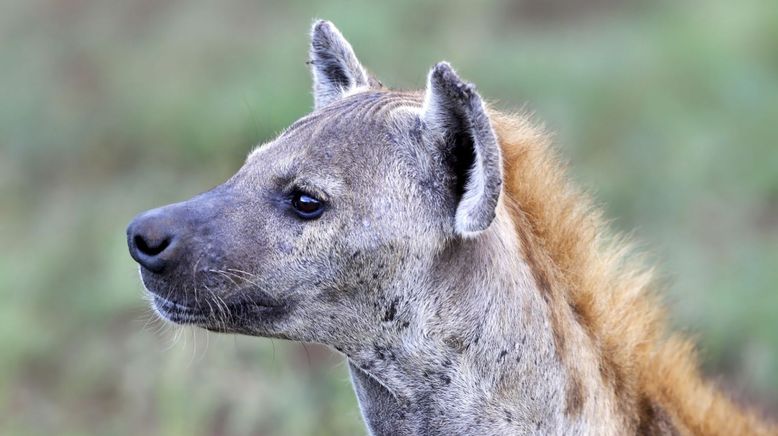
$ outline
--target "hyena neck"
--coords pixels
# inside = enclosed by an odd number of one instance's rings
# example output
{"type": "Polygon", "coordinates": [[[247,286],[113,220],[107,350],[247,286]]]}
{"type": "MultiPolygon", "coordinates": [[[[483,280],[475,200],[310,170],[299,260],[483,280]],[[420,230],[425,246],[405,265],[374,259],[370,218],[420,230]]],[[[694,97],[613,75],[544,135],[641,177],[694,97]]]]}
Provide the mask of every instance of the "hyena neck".
{"type": "Polygon", "coordinates": [[[423,294],[424,301],[401,301],[396,309],[397,315],[407,326],[392,344],[372,343],[349,355],[352,378],[364,418],[374,435],[393,434],[507,434],[533,432],[544,434],[556,434],[577,427],[565,414],[565,399],[569,376],[555,347],[547,304],[535,284],[528,266],[520,260],[519,245],[507,213],[500,212],[491,227],[476,238],[462,241],[443,253],[439,263],[447,267],[416,283],[435,283],[434,288],[427,289],[397,292],[404,297],[423,294]]]}

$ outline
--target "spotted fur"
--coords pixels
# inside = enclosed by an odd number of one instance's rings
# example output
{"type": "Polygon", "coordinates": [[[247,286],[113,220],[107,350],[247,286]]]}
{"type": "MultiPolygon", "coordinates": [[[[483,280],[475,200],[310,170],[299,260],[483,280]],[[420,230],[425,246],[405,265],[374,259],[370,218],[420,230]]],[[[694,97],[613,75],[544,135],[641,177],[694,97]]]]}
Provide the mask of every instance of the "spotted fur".
{"type": "Polygon", "coordinates": [[[156,310],[165,319],[218,331],[323,343],[332,346],[347,358],[360,408],[372,435],[473,435],[516,434],[594,435],[653,434],[776,434],[776,430],[740,409],[699,375],[690,342],[666,331],[661,307],[655,299],[653,275],[630,256],[628,245],[610,234],[587,197],[569,184],[546,136],[523,116],[503,114],[486,106],[472,85],[462,81],[447,63],[433,67],[424,92],[392,92],[367,75],[350,46],[330,22],[314,23],[311,54],[316,109],[250,155],[241,169],[223,185],[189,200],[140,214],[128,228],[128,241],[156,310]],[[301,192],[318,199],[324,208],[316,219],[304,218],[295,212],[293,198],[301,192]]]}

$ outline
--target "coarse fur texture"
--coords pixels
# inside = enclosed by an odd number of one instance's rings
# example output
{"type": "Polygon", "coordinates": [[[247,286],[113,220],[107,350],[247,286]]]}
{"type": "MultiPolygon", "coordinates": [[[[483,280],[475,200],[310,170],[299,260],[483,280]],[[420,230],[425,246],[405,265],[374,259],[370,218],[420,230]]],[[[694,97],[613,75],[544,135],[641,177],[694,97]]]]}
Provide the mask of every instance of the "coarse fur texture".
{"type": "Polygon", "coordinates": [[[316,109],[355,91],[367,89],[371,85],[381,85],[371,78],[365,69],[358,60],[350,44],[332,23],[318,19],[313,25],[311,32],[311,42],[309,62],[314,79],[314,91],[316,109]]]}
{"type": "Polygon", "coordinates": [[[484,106],[473,85],[462,82],[447,62],[441,62],[429,72],[421,116],[428,128],[449,140],[458,135],[466,135],[472,142],[472,160],[463,196],[455,214],[455,230],[462,236],[473,237],[487,228],[494,218],[497,203],[500,195],[502,180],[502,165],[499,147],[484,106]]]}
{"type": "Polygon", "coordinates": [[[156,311],[166,320],[216,331],[324,343],[346,355],[362,414],[372,435],[482,435],[505,434],[612,435],[631,434],[776,434],[776,429],[741,410],[699,375],[691,344],[666,330],[651,271],[644,269],[623,240],[611,235],[588,198],[570,185],[546,135],[521,115],[506,115],[486,106],[473,85],[462,81],[447,62],[432,68],[424,92],[393,92],[368,75],[348,43],[331,23],[317,20],[312,29],[311,57],[315,110],[250,154],[242,168],[227,182],[193,199],[142,213],[128,226],[128,242],[156,311]]]}
{"type": "Polygon", "coordinates": [[[611,234],[590,199],[567,181],[564,169],[552,150],[547,134],[529,123],[526,117],[492,112],[491,116],[504,156],[506,178],[505,187],[517,233],[522,235],[528,259],[532,259],[533,273],[547,293],[552,306],[559,308],[555,316],[559,325],[559,346],[571,362],[576,360],[575,345],[565,344],[565,317],[573,314],[573,323],[584,328],[598,356],[601,380],[617,394],[620,412],[632,422],[623,423],[633,432],[650,434],[665,434],[668,427],[674,427],[679,434],[715,435],[777,434],[778,430],[763,423],[753,414],[741,411],[722,393],[699,375],[693,344],[681,335],[667,332],[664,312],[655,294],[653,272],[643,267],[639,259],[629,255],[631,248],[627,242],[611,234]]]}

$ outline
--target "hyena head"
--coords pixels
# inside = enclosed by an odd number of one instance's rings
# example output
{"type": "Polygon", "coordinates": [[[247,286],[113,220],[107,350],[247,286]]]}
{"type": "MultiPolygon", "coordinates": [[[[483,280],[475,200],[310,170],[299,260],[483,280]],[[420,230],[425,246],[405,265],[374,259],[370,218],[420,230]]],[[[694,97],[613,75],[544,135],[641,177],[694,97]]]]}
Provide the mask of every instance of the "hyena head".
{"type": "Polygon", "coordinates": [[[494,219],[501,188],[501,160],[499,148],[483,104],[472,85],[462,82],[447,63],[440,63],[429,72],[426,92],[414,93],[389,91],[366,73],[349,44],[332,24],[321,20],[313,25],[310,58],[314,81],[315,110],[268,143],[251,152],[242,168],[224,184],[189,200],[144,212],[133,220],[127,230],[130,253],[139,264],[142,278],[156,312],[163,318],[179,324],[193,324],[211,330],[319,342],[347,350],[379,333],[385,341],[407,327],[414,311],[424,307],[435,279],[448,273],[450,253],[480,235],[494,219]]]}

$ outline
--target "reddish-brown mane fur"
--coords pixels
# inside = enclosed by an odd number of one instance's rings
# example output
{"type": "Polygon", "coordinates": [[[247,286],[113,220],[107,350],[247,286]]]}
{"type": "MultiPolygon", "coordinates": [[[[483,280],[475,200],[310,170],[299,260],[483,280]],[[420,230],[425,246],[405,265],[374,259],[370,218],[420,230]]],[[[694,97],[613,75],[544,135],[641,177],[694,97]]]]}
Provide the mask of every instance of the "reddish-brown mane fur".
{"type": "MultiPolygon", "coordinates": [[[[626,427],[642,434],[662,433],[673,427],[682,434],[729,435],[760,434],[778,434],[777,430],[762,423],[751,413],[743,412],[699,374],[693,346],[686,339],[666,331],[663,311],[652,290],[654,285],[653,274],[628,255],[630,250],[626,242],[610,236],[598,210],[594,208],[588,197],[568,183],[564,168],[550,148],[547,136],[521,116],[508,116],[492,111],[491,119],[503,151],[506,203],[510,209],[526,256],[538,284],[551,308],[554,335],[563,361],[573,346],[564,340],[572,328],[583,328],[600,358],[599,366],[602,382],[614,390],[626,427]]],[[[581,391],[581,384],[574,376],[566,406],[569,413],[576,413],[585,394],[581,391]]]]}

